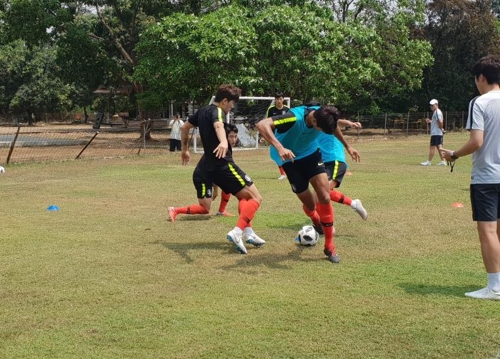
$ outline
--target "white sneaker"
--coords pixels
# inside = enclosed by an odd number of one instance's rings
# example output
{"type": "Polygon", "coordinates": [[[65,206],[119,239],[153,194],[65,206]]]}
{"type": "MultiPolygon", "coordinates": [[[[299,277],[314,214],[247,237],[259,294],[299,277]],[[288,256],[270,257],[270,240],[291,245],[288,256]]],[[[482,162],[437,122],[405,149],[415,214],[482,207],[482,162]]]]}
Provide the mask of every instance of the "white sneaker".
{"type": "Polygon", "coordinates": [[[235,230],[231,230],[227,235],[227,239],[231,242],[235,244],[236,249],[241,253],[243,254],[247,254],[247,251],[243,243],[242,236],[243,235],[238,235],[233,231],[235,230]]]}
{"type": "Polygon", "coordinates": [[[437,164],[439,166],[447,166],[447,165],[446,161],[442,161],[437,164]]]}
{"type": "Polygon", "coordinates": [[[500,300],[500,293],[493,292],[492,290],[487,287],[484,288],[473,292],[466,292],[464,296],[476,299],[499,300],[500,300]]]}
{"type": "Polygon", "coordinates": [[[431,162],[430,161],[426,161],[419,164],[422,166],[431,166],[431,162]]]}
{"type": "Polygon", "coordinates": [[[363,220],[366,220],[368,215],[360,200],[359,199],[355,199],[352,201],[356,203],[356,208],[353,210],[357,213],[358,213],[363,220]]]}
{"type": "Polygon", "coordinates": [[[287,178],[287,176],[285,175],[280,175],[282,176],[278,177],[278,180],[283,180],[287,178]]]}
{"type": "Polygon", "coordinates": [[[246,243],[251,244],[256,247],[259,247],[265,244],[267,242],[261,238],[252,230],[251,232],[245,233],[243,235],[243,239],[244,239],[246,243]]]}

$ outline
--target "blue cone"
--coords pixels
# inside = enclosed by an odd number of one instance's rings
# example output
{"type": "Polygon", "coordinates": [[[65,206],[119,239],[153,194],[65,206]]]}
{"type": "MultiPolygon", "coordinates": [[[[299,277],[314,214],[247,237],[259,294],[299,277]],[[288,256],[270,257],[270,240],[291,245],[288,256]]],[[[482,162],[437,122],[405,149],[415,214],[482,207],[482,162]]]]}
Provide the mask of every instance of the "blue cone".
{"type": "Polygon", "coordinates": [[[50,205],[47,209],[47,210],[52,211],[58,211],[60,208],[58,206],[54,205],[50,205]]]}

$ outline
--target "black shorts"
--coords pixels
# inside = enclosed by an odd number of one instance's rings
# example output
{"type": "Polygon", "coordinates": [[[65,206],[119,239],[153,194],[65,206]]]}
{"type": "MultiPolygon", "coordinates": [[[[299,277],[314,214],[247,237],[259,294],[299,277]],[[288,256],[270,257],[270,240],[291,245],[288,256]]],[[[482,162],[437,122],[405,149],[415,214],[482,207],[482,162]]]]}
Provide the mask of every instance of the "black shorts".
{"type": "Polygon", "coordinates": [[[253,183],[250,177],[244,172],[233,162],[227,162],[227,164],[222,166],[218,166],[213,170],[207,172],[207,176],[218,186],[220,187],[222,191],[233,194],[234,195],[244,188],[246,186],[251,186],[253,183]]]}
{"type": "Polygon", "coordinates": [[[213,192],[213,183],[211,178],[207,177],[206,173],[198,165],[193,172],[193,183],[196,189],[197,193],[197,198],[199,199],[208,198],[212,198],[213,192]]]}
{"type": "Polygon", "coordinates": [[[443,145],[443,136],[441,135],[432,135],[430,141],[430,146],[438,146],[443,145]]]}
{"type": "Polygon", "coordinates": [[[334,161],[330,162],[326,162],[325,165],[326,171],[328,178],[329,181],[336,181],[337,183],[336,188],[340,187],[340,185],[342,181],[347,169],[347,165],[345,162],[337,161],[334,161]]]}
{"type": "Polygon", "coordinates": [[[310,179],[315,176],[322,173],[327,173],[323,162],[321,153],[319,149],[310,155],[293,162],[287,162],[282,165],[294,193],[299,193],[304,192],[308,188],[310,179]]]}
{"type": "Polygon", "coordinates": [[[497,221],[500,217],[500,184],[470,184],[470,191],[472,210],[472,215],[473,221],[479,221],[490,222],[497,221]]]}

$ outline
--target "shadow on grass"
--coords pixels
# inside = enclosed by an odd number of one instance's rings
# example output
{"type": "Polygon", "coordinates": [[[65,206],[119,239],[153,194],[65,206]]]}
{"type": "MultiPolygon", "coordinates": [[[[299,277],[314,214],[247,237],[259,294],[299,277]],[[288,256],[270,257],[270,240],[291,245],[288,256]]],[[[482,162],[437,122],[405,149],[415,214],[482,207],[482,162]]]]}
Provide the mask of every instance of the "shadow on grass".
{"type": "Polygon", "coordinates": [[[178,254],[188,263],[194,262],[193,257],[192,259],[188,252],[199,250],[212,250],[216,249],[218,250],[222,250],[230,248],[232,249],[233,247],[228,245],[228,243],[220,242],[203,242],[195,243],[191,242],[187,243],[169,243],[160,241],[156,241],[152,244],[158,244],[178,254]]]}
{"type": "Polygon", "coordinates": [[[171,243],[160,241],[156,241],[151,244],[158,244],[176,253],[188,263],[192,263],[195,261],[191,256],[189,252],[203,250],[219,250],[233,256],[238,256],[239,260],[234,264],[226,266],[222,266],[221,269],[226,270],[232,270],[253,267],[265,266],[274,269],[290,269],[293,267],[286,263],[291,261],[312,262],[316,262],[320,260],[326,260],[321,251],[318,252],[318,258],[302,258],[302,252],[312,250],[312,247],[304,247],[298,246],[292,250],[282,254],[270,253],[265,253],[265,246],[257,248],[247,244],[248,255],[244,255],[237,253],[233,245],[228,242],[220,242],[176,243],[171,243]]]}
{"type": "Polygon", "coordinates": [[[465,292],[473,291],[478,289],[477,286],[451,286],[435,285],[431,285],[408,283],[400,283],[398,286],[410,294],[431,295],[437,295],[457,297],[464,297],[465,292]]]}

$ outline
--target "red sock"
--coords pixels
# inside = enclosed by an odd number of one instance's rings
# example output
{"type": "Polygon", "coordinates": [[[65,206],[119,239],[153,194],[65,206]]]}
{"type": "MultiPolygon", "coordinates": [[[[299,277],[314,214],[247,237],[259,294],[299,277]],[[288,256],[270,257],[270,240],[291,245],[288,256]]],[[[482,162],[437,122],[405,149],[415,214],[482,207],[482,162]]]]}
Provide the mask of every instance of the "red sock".
{"type": "Polygon", "coordinates": [[[190,215],[199,214],[207,214],[209,213],[203,206],[199,205],[195,204],[197,205],[192,205],[185,207],[179,207],[175,208],[176,212],[179,214],[192,214],[190,215]]]}
{"type": "Polygon", "coordinates": [[[334,232],[333,222],[334,220],[334,213],[333,208],[330,203],[324,204],[319,203],[315,206],[320,217],[323,228],[325,239],[325,249],[329,250],[333,253],[335,253],[334,238],[333,232],[334,232]]]}
{"type": "Polygon", "coordinates": [[[222,213],[225,212],[228,202],[231,196],[231,194],[225,193],[223,190],[221,194],[221,199],[219,207],[218,212],[222,213]]]}
{"type": "Polygon", "coordinates": [[[237,227],[243,230],[246,227],[248,227],[260,205],[257,201],[252,199],[248,200],[240,200],[239,203],[240,215],[238,220],[236,224],[237,227]]]}
{"type": "Polygon", "coordinates": [[[281,175],[286,175],[285,171],[284,171],[283,167],[279,166],[279,170],[281,175]]]}
{"type": "Polygon", "coordinates": [[[350,206],[352,203],[352,199],[349,197],[338,191],[334,190],[330,190],[330,197],[331,201],[332,201],[350,206]]]}
{"type": "Polygon", "coordinates": [[[303,210],[306,215],[311,219],[315,226],[319,226],[321,225],[320,221],[320,217],[317,211],[316,210],[310,211],[304,204],[303,206],[303,210]]]}
{"type": "MultiPolygon", "coordinates": [[[[246,203],[246,200],[242,200],[238,202],[238,214],[241,215],[242,211],[242,203],[246,203]]],[[[249,222],[248,223],[246,227],[252,227],[252,223],[251,221],[249,222]]]]}

